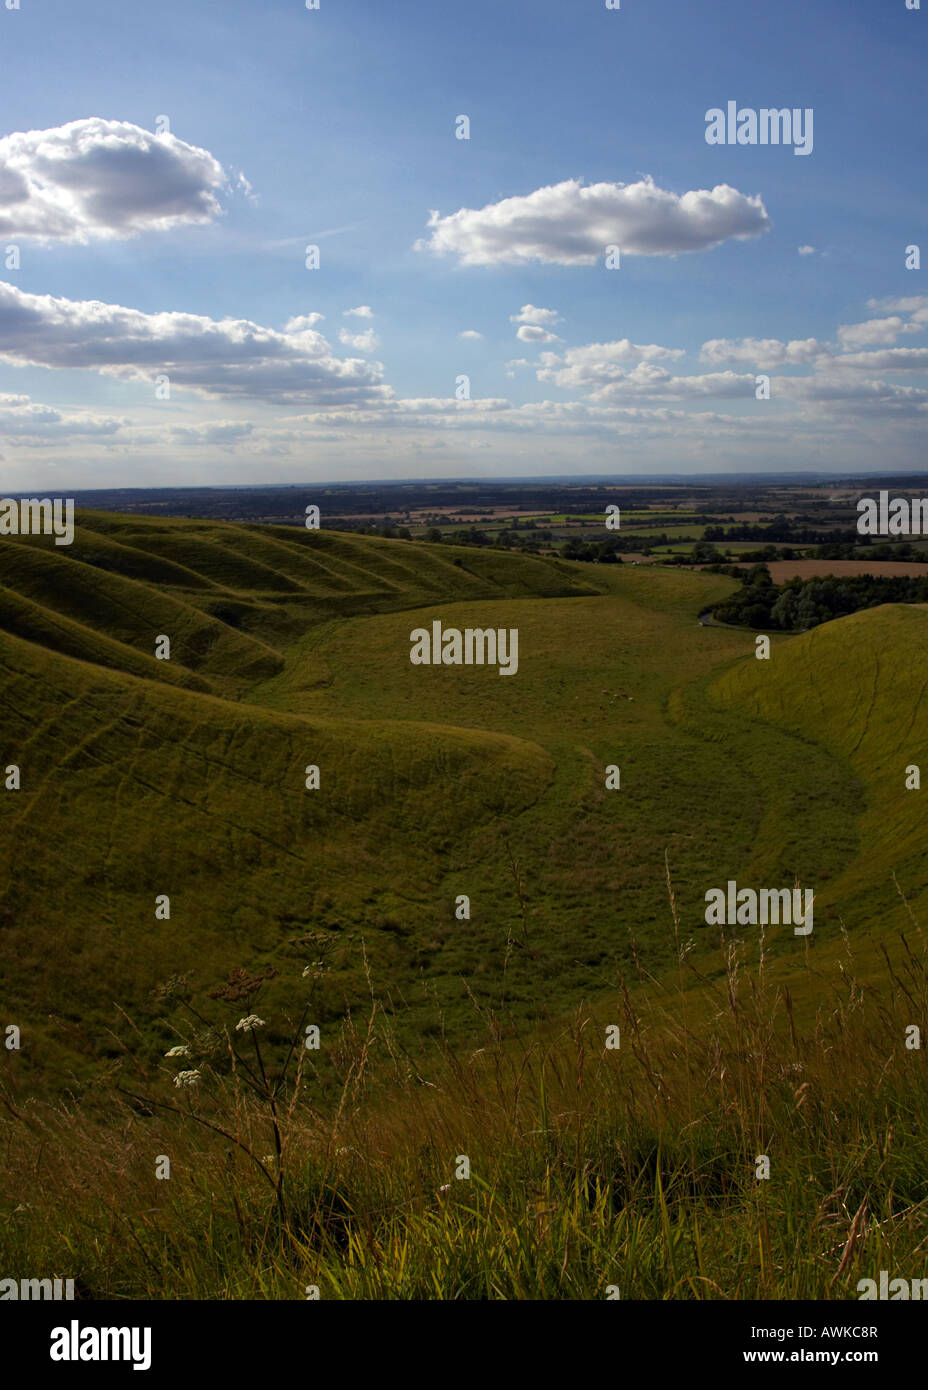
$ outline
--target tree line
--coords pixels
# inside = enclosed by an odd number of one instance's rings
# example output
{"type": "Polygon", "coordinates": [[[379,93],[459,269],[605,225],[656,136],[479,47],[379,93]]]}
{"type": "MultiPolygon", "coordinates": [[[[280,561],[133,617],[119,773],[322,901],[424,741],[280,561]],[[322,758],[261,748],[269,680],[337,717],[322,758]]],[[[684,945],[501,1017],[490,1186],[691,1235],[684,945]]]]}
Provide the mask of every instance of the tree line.
{"type": "Polygon", "coordinates": [[[850,577],[793,578],[778,586],[774,584],[767,565],[757,564],[748,571],[739,571],[738,576],[743,580],[741,589],[711,609],[712,615],[721,623],[758,629],[805,630],[857,611],[889,603],[928,603],[928,577],[858,575],[850,577]]]}

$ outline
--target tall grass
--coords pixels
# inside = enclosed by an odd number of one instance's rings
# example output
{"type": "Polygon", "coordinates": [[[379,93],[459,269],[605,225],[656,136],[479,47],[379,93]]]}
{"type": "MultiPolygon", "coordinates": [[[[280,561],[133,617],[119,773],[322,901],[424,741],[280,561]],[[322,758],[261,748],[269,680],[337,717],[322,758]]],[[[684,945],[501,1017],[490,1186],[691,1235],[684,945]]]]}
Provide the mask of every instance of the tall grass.
{"type": "Polygon", "coordinates": [[[813,975],[819,1003],[813,1019],[798,1021],[790,988],[770,976],[763,941],[726,943],[726,970],[715,981],[696,973],[674,912],[678,968],[675,978],[627,983],[609,1011],[580,1007],[571,1019],[526,1041],[509,1039],[497,1018],[488,1015],[481,1047],[458,1055],[442,1044],[414,1056],[402,1049],[374,994],[367,1019],[347,1021],[332,1052],[339,1091],[325,1097],[311,1067],[301,1063],[275,1093],[277,1071],[250,1087],[237,1064],[205,1071],[196,1091],[179,1092],[129,1061],[117,1084],[66,1105],[30,1101],[5,1084],[0,1122],[4,1176],[0,1226],[0,1276],[75,1278],[78,1296],[90,1298],[300,1299],[312,1294],[343,1299],[603,1299],[611,1285],[623,1299],[855,1298],[857,1280],[887,1269],[896,1277],[924,1277],[928,1236],[925,1170],[928,1097],[923,1050],[906,1047],[906,1027],[925,1023],[928,988],[925,951],[917,921],[887,949],[885,984],[858,979],[851,942],[824,970],[806,953],[793,975],[813,975]],[[159,1154],[171,1158],[170,1179],[154,1176],[159,1154]],[[621,1046],[605,1047],[607,1025],[619,1025],[621,1046]],[[754,1176],[760,1155],[770,1158],[770,1178],[754,1176]],[[471,1177],[455,1176],[465,1155],[471,1177]]]}

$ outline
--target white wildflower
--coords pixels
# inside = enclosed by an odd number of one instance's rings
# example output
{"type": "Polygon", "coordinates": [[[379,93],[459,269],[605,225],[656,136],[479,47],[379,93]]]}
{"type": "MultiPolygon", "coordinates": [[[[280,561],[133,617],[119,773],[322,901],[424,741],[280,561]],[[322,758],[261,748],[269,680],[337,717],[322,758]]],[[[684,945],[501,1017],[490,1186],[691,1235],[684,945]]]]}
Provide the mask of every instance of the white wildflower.
{"type": "Polygon", "coordinates": [[[241,1030],[247,1032],[253,1032],[258,1028],[264,1026],[264,1021],[255,1015],[248,1015],[240,1020],[236,1025],[236,1031],[241,1030]]]}
{"type": "Polygon", "coordinates": [[[178,1073],[174,1080],[175,1087],[190,1087],[194,1086],[199,1082],[201,1074],[199,1070],[186,1070],[178,1073]]]}
{"type": "Polygon", "coordinates": [[[168,1058],[179,1056],[190,1056],[190,1048],[186,1045],[176,1045],[163,1055],[168,1058]]]}

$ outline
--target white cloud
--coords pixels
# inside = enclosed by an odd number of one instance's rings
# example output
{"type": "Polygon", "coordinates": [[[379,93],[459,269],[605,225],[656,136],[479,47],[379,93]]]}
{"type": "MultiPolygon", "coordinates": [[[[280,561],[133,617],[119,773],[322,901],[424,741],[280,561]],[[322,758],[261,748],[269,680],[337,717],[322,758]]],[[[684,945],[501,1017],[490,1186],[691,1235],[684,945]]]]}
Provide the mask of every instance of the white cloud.
{"type": "Polygon", "coordinates": [[[517,331],[516,338],[527,343],[548,343],[563,341],[557,335],[536,324],[522,324],[517,331]]]}
{"type": "Polygon", "coordinates": [[[560,315],[554,310],[525,304],[517,314],[510,315],[510,322],[532,325],[554,324],[561,321],[560,315]]]}
{"type": "Polygon", "coordinates": [[[807,378],[776,378],[772,388],[777,397],[787,397],[798,401],[838,407],[842,416],[850,414],[860,417],[879,417],[923,419],[928,410],[928,389],[909,386],[900,386],[875,379],[865,380],[840,374],[807,378]]]}
{"type": "Polygon", "coordinates": [[[340,328],[338,334],[339,342],[357,351],[366,352],[372,352],[380,345],[380,341],[373,329],[352,333],[344,328],[340,328]]]}
{"type": "Polygon", "coordinates": [[[837,366],[884,371],[928,371],[928,348],[889,348],[881,350],[865,351],[845,354],[833,360],[837,366]]]}
{"type": "Polygon", "coordinates": [[[608,343],[596,343],[566,350],[563,354],[552,352],[542,353],[536,375],[540,381],[552,383],[562,388],[583,391],[588,401],[604,404],[642,396],[677,400],[705,396],[741,398],[754,388],[754,376],[728,372],[675,376],[658,362],[679,359],[685,355],[684,349],[671,349],[654,344],[642,345],[624,339],[608,343]],[[626,365],[627,361],[637,363],[631,370],[626,365]]]}
{"type": "Polygon", "coordinates": [[[919,323],[907,323],[898,315],[879,318],[851,325],[843,325],[838,328],[837,335],[841,348],[846,350],[866,347],[891,346],[898,336],[923,331],[923,325],[919,323]]]}
{"type": "MultiPolygon", "coordinates": [[[[317,328],[321,313],[293,316],[280,331],[244,320],[218,320],[175,312],[151,314],[98,302],[78,302],[26,294],[0,282],[0,362],[95,371],[144,383],[166,371],[174,385],[221,402],[217,407],[177,392],[168,408],[147,391],[133,395],[133,421],[87,410],[41,405],[24,395],[0,395],[0,451],[32,488],[45,446],[56,486],[66,486],[66,468],[84,469],[83,486],[97,482],[101,470],[130,466],[137,481],[154,482],[215,475],[246,481],[274,459],[305,460],[308,446],[318,467],[381,470],[389,457],[440,461],[453,477],[471,448],[481,450],[481,466],[519,472],[563,471],[566,458],[607,471],[614,466],[617,440],[626,467],[662,468],[671,454],[680,468],[776,467],[788,456],[816,457],[827,467],[870,466],[876,449],[887,467],[915,467],[928,418],[928,349],[891,348],[894,335],[928,323],[928,295],[871,302],[872,320],[843,326],[831,344],[816,340],[716,339],[702,344],[703,372],[677,366],[685,350],[623,339],[574,347],[543,343],[557,312],[526,304],[511,320],[541,347],[535,363],[521,357],[501,367],[511,379],[525,366],[540,380],[575,394],[565,400],[518,403],[502,397],[396,399],[376,362],[341,361],[317,328]],[[753,409],[755,372],[772,367],[786,370],[772,378],[772,406],[753,409]],[[921,372],[916,385],[894,385],[878,377],[883,373],[921,372]],[[281,412],[255,412],[253,400],[281,404],[281,412]],[[867,339],[872,350],[838,351],[867,339]]],[[[371,327],[359,322],[339,331],[370,346],[371,327]]]]}
{"type": "Polygon", "coordinates": [[[815,247],[807,244],[798,246],[798,254],[801,256],[806,256],[814,254],[816,249],[815,247]]]}
{"type": "Polygon", "coordinates": [[[544,401],[515,405],[506,399],[492,398],[458,401],[453,398],[412,398],[393,401],[378,412],[329,410],[290,418],[286,426],[300,425],[313,430],[336,430],[346,426],[375,430],[464,432],[470,435],[479,431],[531,435],[539,431],[581,435],[614,436],[621,433],[675,433],[683,423],[695,429],[709,426],[723,432],[734,424],[737,429],[743,424],[712,411],[690,412],[657,407],[603,405],[580,401],[544,401]]]}
{"type": "Polygon", "coordinates": [[[813,363],[828,352],[827,347],[813,338],[784,342],[774,339],[763,339],[747,338],[738,340],[718,339],[710,340],[701,345],[700,358],[713,366],[728,362],[738,362],[760,367],[773,367],[787,365],[804,365],[813,363]]]}
{"type": "Polygon", "coordinates": [[[371,319],[375,316],[370,306],[366,305],[361,305],[357,307],[343,311],[343,316],[352,316],[365,319],[371,319]]]}
{"type": "Polygon", "coordinates": [[[208,151],[189,144],[170,133],[157,135],[130,123],[90,117],[46,130],[15,133],[0,139],[0,235],[82,243],[95,239],[127,238],[140,232],[211,221],[221,212],[218,195],[230,186],[224,168],[208,151]]]}
{"type": "Polygon", "coordinates": [[[882,301],[873,299],[869,300],[867,307],[873,310],[878,310],[888,313],[909,314],[913,323],[928,324],[928,296],[917,295],[906,297],[891,298],[882,301]]]}
{"type": "Polygon", "coordinates": [[[124,420],[83,411],[64,411],[44,404],[34,403],[28,395],[0,394],[0,436],[9,437],[19,444],[67,444],[72,438],[80,436],[103,437],[114,435],[125,424],[124,420]]]}
{"type": "Polygon", "coordinates": [[[433,211],[429,218],[430,237],[416,242],[415,249],[456,255],[463,265],[515,264],[536,261],[566,265],[591,265],[604,256],[607,245],[617,244],[625,255],[671,255],[709,249],[729,239],[743,239],[759,235],[772,225],[760,196],[745,196],[729,185],[677,194],[658,188],[649,177],[633,184],[601,183],[585,186],[575,178],[478,209],[464,208],[446,218],[433,211]]]}
{"type": "Polygon", "coordinates": [[[755,383],[753,375],[728,372],[675,376],[665,369],[653,363],[643,362],[630,371],[622,373],[589,394],[588,399],[593,402],[606,403],[643,396],[672,400],[684,400],[696,397],[711,397],[735,399],[753,398],[755,383]]]}
{"type": "Polygon", "coordinates": [[[476,330],[464,330],[458,335],[460,339],[470,341],[482,340],[484,335],[476,330]]]}
{"type": "Polygon", "coordinates": [[[563,388],[586,390],[624,379],[627,373],[623,363],[631,361],[643,363],[677,359],[685,355],[683,349],[672,349],[653,344],[636,344],[627,338],[607,343],[595,343],[567,349],[563,354],[548,352],[541,354],[538,380],[553,383],[563,388]]]}
{"type": "Polygon", "coordinates": [[[237,171],[234,176],[233,185],[244,195],[247,200],[253,204],[258,204],[260,200],[258,196],[254,192],[252,185],[243,172],[237,171]]]}
{"type": "Polygon", "coordinates": [[[0,360],[19,365],[88,369],[128,380],[148,381],[165,372],[173,385],[217,397],[325,404],[374,402],[389,399],[393,393],[381,383],[382,368],[355,358],[337,359],[324,336],[307,325],[311,315],[291,319],[282,332],[249,321],[229,318],[220,320],[182,312],[147,313],[97,301],[76,301],[26,293],[7,283],[0,282],[0,360]]]}
{"type": "Polygon", "coordinates": [[[255,429],[254,424],[246,421],[221,420],[189,426],[172,426],[169,431],[170,440],[180,443],[196,445],[223,445],[232,446],[251,437],[255,429]]]}

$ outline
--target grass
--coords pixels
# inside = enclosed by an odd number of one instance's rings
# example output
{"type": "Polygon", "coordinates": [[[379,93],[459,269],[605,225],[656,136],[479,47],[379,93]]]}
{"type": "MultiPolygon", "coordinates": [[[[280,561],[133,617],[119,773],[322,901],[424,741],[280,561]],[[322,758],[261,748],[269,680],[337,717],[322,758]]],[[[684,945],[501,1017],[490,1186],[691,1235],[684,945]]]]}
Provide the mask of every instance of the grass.
{"type": "Polygon", "coordinates": [[[925,1093],[923,1054],[904,1047],[904,1027],[926,1022],[920,921],[928,899],[920,794],[905,789],[905,768],[926,761],[921,664],[928,610],[890,605],[773,642],[770,662],[756,661],[752,633],[699,626],[696,615],[736,587],[727,576],[640,567],[574,565],[509,553],[289,529],[82,513],[72,554],[12,538],[0,557],[3,764],[20,767],[22,790],[0,792],[0,837],[9,867],[0,896],[0,948],[7,1020],[21,1028],[22,1048],[4,1051],[0,1246],[7,1275],[62,1272],[94,1297],[299,1297],[310,1282],[326,1297],[601,1297],[612,1282],[628,1297],[842,1297],[880,1267],[921,1276],[925,1093]],[[732,878],[745,885],[815,887],[814,936],[748,929],[739,944],[704,926],[705,891],[732,878]],[[409,633],[437,618],[445,625],[518,628],[520,669],[411,667],[409,633]],[[278,1091],[249,1088],[233,1025],[247,1011],[266,1019],[260,1063],[277,1077],[308,1000],[324,1043],[278,1091]],[[163,1054],[182,1042],[193,1046],[202,1083],[191,1093],[174,1089],[163,1054]],[[238,967],[265,982],[231,1014],[209,995],[238,967]],[[171,662],[154,659],[157,635],[171,636],[171,662]],[[771,1181],[755,1180],[754,1159],[771,1156],[771,1181]],[[604,1047],[607,1024],[621,1025],[621,1049],[604,1047]],[[157,1155],[171,1156],[172,1179],[155,1178],[157,1155]],[[621,767],[621,791],[605,789],[607,766],[621,767]],[[471,1179],[454,1177],[457,1156],[470,1158],[471,1179]],[[320,768],[320,789],[306,790],[307,766],[320,768]],[[285,1155],[277,1159],[270,1096],[285,1155]]]}
{"type": "Polygon", "coordinates": [[[905,884],[906,895],[918,910],[928,900],[928,869],[923,852],[924,814],[920,791],[906,788],[906,768],[928,766],[928,731],[923,704],[926,685],[919,658],[928,645],[928,607],[885,604],[811,631],[778,648],[771,664],[756,662],[726,673],[714,690],[720,709],[735,709],[827,749],[854,771],[865,791],[857,819],[859,840],[868,847],[865,855],[850,856],[828,895],[848,905],[852,921],[865,915],[850,911],[850,904],[863,904],[871,920],[883,920],[899,906],[895,878],[905,884]],[[853,651],[854,679],[847,678],[847,651],[853,651]]]}
{"type": "MultiPolygon", "coordinates": [[[[816,730],[780,725],[739,697],[720,712],[710,691],[721,672],[758,678],[750,633],[699,627],[694,614],[734,586],[725,576],[565,565],[487,551],[449,558],[443,547],[229,526],[102,517],[82,529],[90,546],[98,528],[136,552],[135,575],[151,552],[178,535],[190,574],[205,544],[204,574],[227,549],[233,556],[223,600],[247,609],[240,628],[212,619],[239,655],[217,642],[187,650],[203,618],[203,591],[178,586],[173,593],[52,553],[50,563],[77,572],[63,601],[72,608],[98,583],[111,601],[95,618],[105,628],[117,599],[139,637],[136,645],[11,592],[9,604],[29,605],[32,639],[4,638],[6,759],[22,765],[23,789],[0,797],[0,831],[13,865],[0,900],[9,1002],[28,1020],[34,1084],[78,1086],[118,1055],[125,1026],[114,999],[136,1019],[153,1057],[169,1037],[172,1016],[152,993],[165,978],[185,973],[204,988],[241,963],[263,962],[278,969],[303,956],[306,931],[321,929],[337,944],[320,1020],[363,1006],[366,986],[357,962],[363,937],[378,988],[391,999],[406,1045],[440,1027],[465,1041],[474,1024],[471,995],[524,1029],[586,998],[607,996],[637,951],[652,971],[668,964],[661,883],[664,852],[670,853],[682,921],[704,952],[713,948],[703,922],[705,889],[732,878],[763,883],[813,882],[817,889],[817,948],[845,921],[863,926],[876,904],[892,926],[901,909],[887,868],[880,879],[859,849],[869,773],[816,730]],[[409,632],[439,616],[446,625],[518,627],[520,673],[507,681],[486,668],[417,668],[408,662],[409,632]],[[242,550],[252,566],[274,559],[305,587],[261,597],[235,588],[242,550]],[[170,664],[141,651],[177,610],[182,611],[170,664]],[[523,914],[531,929],[532,951],[513,951],[511,941],[523,914]],[[605,791],[605,768],[620,765],[622,792],[605,791]],[[51,941],[62,955],[53,976],[41,968],[51,941]],[[321,789],[305,790],[304,768],[320,767],[321,789]],[[85,661],[62,656],[64,631],[74,652],[83,638],[85,661]],[[154,918],[159,894],[171,897],[170,920],[154,918]],[[454,917],[462,893],[472,901],[469,923],[454,917]],[[852,892],[836,892],[853,865],[852,892]]],[[[924,882],[912,855],[899,861],[900,882],[916,903],[924,882]]],[[[822,646],[824,661],[840,680],[842,651],[822,646]]],[[[776,638],[771,672],[791,645],[776,638]]],[[[885,700],[896,699],[884,660],[885,700]]],[[[836,624],[809,636],[823,645],[836,624]]]]}
{"type": "MultiPolygon", "coordinates": [[[[852,944],[825,974],[799,959],[795,972],[815,975],[816,1015],[805,1027],[796,1020],[790,993],[771,982],[758,941],[726,942],[726,968],[718,988],[706,989],[677,930],[677,978],[646,982],[602,1012],[582,1004],[572,1018],[526,1042],[508,1041],[491,1025],[477,1048],[462,1054],[438,1044],[414,1058],[396,1045],[388,1016],[372,994],[369,1016],[342,1027],[337,1046],[339,1102],[322,1107],[312,1069],[301,1066],[279,1104],[280,1160],[274,1157],[276,1121],[242,1082],[233,1033],[202,1067],[200,1087],[180,1093],[135,1061],[117,1096],[101,1096],[80,1110],[5,1095],[0,1131],[6,1174],[0,1244],[10,1278],[49,1270],[74,1279],[83,1298],[303,1299],[309,1290],[336,1299],[602,1299],[615,1287],[623,1299],[846,1299],[881,1269],[920,1278],[926,1245],[924,1163],[928,1097],[923,1052],[905,1048],[905,1028],[928,999],[923,935],[915,922],[895,946],[897,989],[864,985],[857,977],[852,944]],[[760,1155],[770,1158],[770,1179],[755,1177],[760,1155]],[[620,1028],[620,1047],[604,1046],[610,1025],[620,1028]],[[171,1158],[170,1179],[155,1177],[164,1156],[171,1158]]],[[[255,995],[229,1014],[264,1007],[255,995]]]]}

